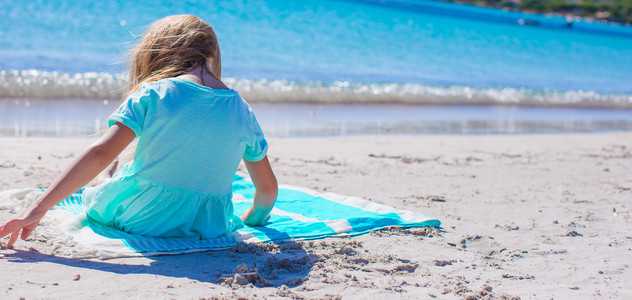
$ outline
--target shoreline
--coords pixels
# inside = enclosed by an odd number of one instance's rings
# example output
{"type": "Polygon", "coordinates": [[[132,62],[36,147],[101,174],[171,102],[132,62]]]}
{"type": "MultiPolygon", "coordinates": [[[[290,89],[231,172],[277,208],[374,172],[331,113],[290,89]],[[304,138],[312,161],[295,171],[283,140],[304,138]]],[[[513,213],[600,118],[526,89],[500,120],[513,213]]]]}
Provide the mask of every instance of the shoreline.
{"type": "MultiPolygon", "coordinates": [[[[173,298],[214,297],[224,299],[239,297],[368,298],[374,297],[459,299],[468,297],[507,298],[589,298],[593,297],[626,298],[632,296],[631,267],[632,212],[628,203],[632,193],[632,132],[616,133],[528,135],[448,135],[364,136],[322,138],[270,138],[270,160],[280,183],[359,197],[398,208],[415,211],[442,220],[442,232],[425,232],[420,229],[383,230],[351,238],[335,238],[290,244],[273,244],[175,256],[115,259],[106,261],[70,259],[51,255],[55,247],[42,238],[47,224],[29,241],[17,243],[17,250],[0,250],[0,293],[8,297],[42,298],[42,293],[54,298],[95,296],[173,298]],[[278,276],[269,287],[233,284],[222,279],[223,274],[232,274],[240,264],[264,267],[267,259],[284,260],[300,267],[290,270],[278,265],[278,276]]],[[[89,143],[89,139],[40,138],[2,138],[3,146],[0,150],[0,189],[44,187],[89,143]]],[[[0,221],[10,216],[8,210],[0,210],[0,221]]]]}
{"type": "MultiPolygon", "coordinates": [[[[493,105],[419,105],[335,104],[286,104],[250,103],[267,137],[319,137],[394,134],[543,134],[590,132],[632,132],[632,115],[625,109],[568,108],[511,106],[493,105]]],[[[104,128],[107,118],[116,108],[118,104],[113,101],[107,102],[74,100],[70,101],[0,102],[0,108],[6,117],[0,120],[0,137],[73,137],[90,136],[104,128]]]]}

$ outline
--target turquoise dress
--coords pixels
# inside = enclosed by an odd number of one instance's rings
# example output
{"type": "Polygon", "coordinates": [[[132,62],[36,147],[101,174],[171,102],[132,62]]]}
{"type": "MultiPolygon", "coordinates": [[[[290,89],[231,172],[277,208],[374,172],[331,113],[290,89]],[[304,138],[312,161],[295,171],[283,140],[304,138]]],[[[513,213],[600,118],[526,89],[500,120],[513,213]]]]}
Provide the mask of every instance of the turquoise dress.
{"type": "Polygon", "coordinates": [[[150,237],[206,239],[218,237],[242,226],[240,219],[233,215],[232,192],[232,180],[242,157],[250,161],[260,161],[267,153],[267,143],[251,108],[233,89],[212,89],[180,78],[170,78],[145,84],[119,107],[109,118],[108,126],[120,123],[132,129],[137,136],[138,143],[133,159],[107,183],[85,189],[82,196],[89,221],[126,232],[150,237]]]}

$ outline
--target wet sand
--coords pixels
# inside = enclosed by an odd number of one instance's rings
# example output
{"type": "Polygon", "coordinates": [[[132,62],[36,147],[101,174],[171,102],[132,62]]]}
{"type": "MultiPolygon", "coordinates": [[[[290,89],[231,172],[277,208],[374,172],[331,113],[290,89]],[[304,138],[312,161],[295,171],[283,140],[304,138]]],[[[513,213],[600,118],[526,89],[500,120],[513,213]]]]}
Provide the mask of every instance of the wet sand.
{"type": "MultiPolygon", "coordinates": [[[[4,298],[79,298],[112,296],[118,298],[261,298],[265,297],[350,299],[403,298],[477,299],[582,298],[606,297],[623,299],[632,297],[631,271],[632,251],[632,133],[605,133],[600,134],[456,136],[377,136],[271,139],[269,156],[280,183],[362,197],[379,203],[423,213],[442,220],[442,229],[383,230],[352,238],[330,238],[316,241],[253,245],[240,244],[232,249],[183,255],[104,260],[68,258],[53,254],[59,252],[43,233],[50,224],[45,224],[27,241],[18,243],[15,249],[0,249],[0,295],[4,298]]],[[[0,189],[46,187],[89,141],[84,139],[26,138],[0,138],[0,189]]],[[[11,218],[11,210],[0,210],[0,220],[11,218]]]]}
{"type": "MultiPolygon", "coordinates": [[[[267,137],[283,138],[294,137],[312,137],[407,134],[547,134],[588,133],[622,131],[632,131],[632,115],[629,110],[573,107],[550,107],[498,105],[430,105],[374,104],[357,104],[289,103],[283,104],[255,102],[251,104],[267,137]]],[[[95,99],[55,99],[55,101],[38,99],[0,99],[0,111],[5,112],[0,120],[0,136],[9,137],[59,137],[68,138],[91,135],[102,130],[107,123],[108,116],[116,109],[119,101],[95,99]]]]}

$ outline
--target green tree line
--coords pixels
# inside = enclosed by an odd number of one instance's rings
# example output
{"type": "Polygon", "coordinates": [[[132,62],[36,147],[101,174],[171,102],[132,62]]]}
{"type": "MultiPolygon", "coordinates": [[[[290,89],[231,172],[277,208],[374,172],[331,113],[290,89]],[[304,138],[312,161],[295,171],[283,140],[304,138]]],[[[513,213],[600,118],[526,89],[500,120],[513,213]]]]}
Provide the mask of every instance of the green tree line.
{"type": "Polygon", "coordinates": [[[522,2],[517,4],[506,0],[455,0],[454,2],[465,3],[480,6],[515,9],[526,12],[549,13],[555,13],[565,15],[571,15],[589,18],[603,19],[612,22],[632,24],[632,0],[583,0],[580,2],[569,2],[566,0],[522,0],[522,2]]]}

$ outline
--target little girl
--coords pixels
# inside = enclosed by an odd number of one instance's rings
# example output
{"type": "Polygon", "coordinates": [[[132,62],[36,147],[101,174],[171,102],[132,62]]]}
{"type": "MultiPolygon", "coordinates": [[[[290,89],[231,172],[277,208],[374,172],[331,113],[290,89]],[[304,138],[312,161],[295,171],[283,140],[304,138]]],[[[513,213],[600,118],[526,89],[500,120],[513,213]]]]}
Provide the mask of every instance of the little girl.
{"type": "Polygon", "coordinates": [[[105,183],[84,189],[82,197],[87,217],[92,221],[130,233],[154,237],[173,237],[203,239],[214,238],[232,231],[241,226],[241,220],[233,216],[232,193],[232,179],[242,158],[256,189],[253,205],[242,215],[243,222],[252,226],[263,225],[276,200],[277,182],[266,156],[267,143],[250,107],[235,91],[226,87],[221,80],[221,60],[218,42],[212,27],[199,18],[189,15],[178,15],[164,18],[152,24],[139,42],[130,52],[130,87],[123,104],[109,117],[107,130],[100,139],[83,152],[59,177],[40,198],[17,217],[0,227],[0,238],[11,234],[8,245],[13,246],[21,230],[22,239],[28,237],[48,210],[88,183],[111,164],[120,153],[137,137],[138,142],[132,161],[105,183]]]}

